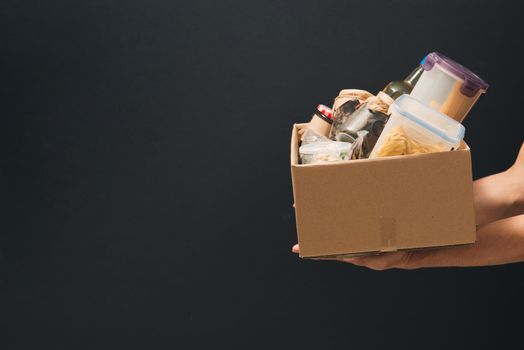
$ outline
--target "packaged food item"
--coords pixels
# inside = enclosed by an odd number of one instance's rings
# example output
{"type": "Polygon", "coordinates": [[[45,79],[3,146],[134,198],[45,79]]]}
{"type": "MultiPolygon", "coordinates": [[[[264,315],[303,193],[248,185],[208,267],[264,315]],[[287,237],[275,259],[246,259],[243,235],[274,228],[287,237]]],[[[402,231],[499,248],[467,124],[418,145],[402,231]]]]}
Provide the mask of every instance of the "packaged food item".
{"type": "Polygon", "coordinates": [[[357,136],[358,135],[356,139],[353,143],[353,150],[351,159],[360,159],[363,151],[363,148],[364,142],[368,133],[369,132],[364,130],[357,132],[357,136]]]}
{"type": "Polygon", "coordinates": [[[389,116],[385,113],[388,109],[388,105],[377,97],[372,97],[362,104],[354,111],[354,100],[348,101],[335,111],[334,118],[337,122],[336,129],[334,126],[331,133],[333,138],[338,141],[349,142],[353,143],[357,139],[359,131],[367,131],[363,141],[359,158],[367,158],[381,133],[389,116]],[[345,106],[349,104],[349,108],[345,106]]]}
{"type": "Polygon", "coordinates": [[[464,136],[465,129],[460,123],[441,113],[427,106],[409,95],[405,94],[395,101],[390,108],[391,116],[369,157],[373,158],[397,155],[405,155],[453,150],[457,148],[464,136]]]}
{"type": "Polygon", "coordinates": [[[410,94],[423,103],[449,116],[457,121],[462,122],[481,94],[486,92],[489,86],[486,82],[468,69],[451,59],[437,52],[431,52],[425,59],[422,65],[424,71],[410,94]]]}
{"type": "Polygon", "coordinates": [[[373,95],[367,91],[363,90],[355,89],[343,89],[335,99],[333,106],[333,123],[329,135],[329,139],[334,139],[339,130],[341,130],[349,117],[359,106],[360,104],[373,97],[373,95]]]}
{"type": "Polygon", "coordinates": [[[358,107],[360,103],[358,99],[351,99],[338,106],[338,108],[334,109],[333,118],[333,122],[332,126],[330,130],[329,136],[331,139],[335,139],[336,134],[343,129],[343,125],[347,122],[348,118],[353,114],[358,107]]]}
{"type": "Polygon", "coordinates": [[[328,107],[324,105],[319,104],[307,127],[301,137],[302,144],[305,144],[315,142],[327,138],[331,129],[333,115],[333,111],[328,107]]]}
{"type": "Polygon", "coordinates": [[[310,143],[300,146],[299,151],[302,164],[308,164],[332,162],[351,159],[355,145],[351,143],[328,140],[323,140],[312,143],[310,143]]]}
{"type": "Polygon", "coordinates": [[[355,89],[344,89],[339,92],[339,95],[335,98],[333,106],[333,112],[334,112],[347,102],[352,100],[356,110],[356,108],[360,104],[364,102],[374,95],[365,90],[355,89]]]}

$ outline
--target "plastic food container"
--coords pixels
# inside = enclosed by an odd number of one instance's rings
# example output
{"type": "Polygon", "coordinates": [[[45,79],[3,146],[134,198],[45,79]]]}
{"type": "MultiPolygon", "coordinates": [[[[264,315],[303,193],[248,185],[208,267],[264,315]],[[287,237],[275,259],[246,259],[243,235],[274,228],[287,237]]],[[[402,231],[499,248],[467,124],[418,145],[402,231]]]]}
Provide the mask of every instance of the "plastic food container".
{"type": "Polygon", "coordinates": [[[404,94],[392,104],[389,110],[391,116],[371,153],[369,158],[374,158],[388,156],[427,153],[445,151],[449,151],[457,148],[464,136],[465,129],[460,123],[441,113],[425,105],[411,96],[404,94]]]}
{"type": "Polygon", "coordinates": [[[485,93],[489,86],[486,82],[468,69],[451,59],[439,53],[434,52],[427,55],[422,64],[424,71],[411,93],[412,96],[427,105],[443,113],[460,122],[465,118],[482,93],[485,93]]]}
{"type": "Polygon", "coordinates": [[[332,162],[351,159],[354,147],[354,144],[350,143],[327,140],[303,145],[299,148],[299,152],[302,164],[308,164],[332,162]]]}

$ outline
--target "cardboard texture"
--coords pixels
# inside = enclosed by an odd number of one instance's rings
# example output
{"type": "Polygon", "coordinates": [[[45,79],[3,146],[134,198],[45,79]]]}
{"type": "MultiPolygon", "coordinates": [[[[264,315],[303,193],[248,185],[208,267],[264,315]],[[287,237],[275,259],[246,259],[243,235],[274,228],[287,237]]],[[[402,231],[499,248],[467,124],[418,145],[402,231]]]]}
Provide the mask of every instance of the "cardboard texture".
{"type": "Polygon", "coordinates": [[[291,141],[291,168],[298,240],[300,247],[300,256],[305,258],[312,257],[341,256],[371,254],[380,252],[475,243],[476,236],[472,188],[471,159],[469,147],[465,144],[455,151],[426,154],[346,161],[334,163],[301,165],[298,161],[299,131],[307,124],[296,124],[293,129],[291,141]]]}

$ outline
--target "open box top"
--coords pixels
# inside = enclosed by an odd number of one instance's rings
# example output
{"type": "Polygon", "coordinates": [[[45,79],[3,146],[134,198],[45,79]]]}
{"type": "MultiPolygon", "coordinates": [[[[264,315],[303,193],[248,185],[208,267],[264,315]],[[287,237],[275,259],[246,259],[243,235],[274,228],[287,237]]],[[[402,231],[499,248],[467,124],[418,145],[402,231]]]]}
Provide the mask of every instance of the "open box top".
{"type": "Polygon", "coordinates": [[[470,148],[463,142],[457,151],[345,161],[330,163],[301,165],[298,161],[299,130],[307,124],[296,124],[293,129],[291,144],[291,166],[298,238],[302,257],[342,256],[473,243],[476,239],[473,203],[470,148]]]}

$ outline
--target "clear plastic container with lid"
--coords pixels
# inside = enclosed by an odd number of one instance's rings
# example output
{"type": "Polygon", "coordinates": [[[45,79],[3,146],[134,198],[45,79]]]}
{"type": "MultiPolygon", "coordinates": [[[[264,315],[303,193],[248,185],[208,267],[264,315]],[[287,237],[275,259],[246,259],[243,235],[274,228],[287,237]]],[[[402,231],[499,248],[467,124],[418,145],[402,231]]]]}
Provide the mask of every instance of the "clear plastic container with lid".
{"type": "Polygon", "coordinates": [[[424,60],[422,64],[424,71],[411,92],[411,96],[417,99],[423,103],[443,113],[460,122],[465,118],[482,93],[485,93],[489,86],[486,82],[468,69],[451,59],[439,53],[431,52],[424,60]]]}
{"type": "Polygon", "coordinates": [[[355,145],[351,143],[334,141],[330,140],[326,140],[324,141],[320,141],[303,145],[299,148],[299,152],[302,164],[306,164],[325,163],[351,159],[355,145]]]}
{"type": "Polygon", "coordinates": [[[465,130],[462,124],[439,112],[425,105],[411,96],[404,94],[392,104],[389,110],[391,116],[371,153],[369,158],[373,158],[398,155],[404,155],[448,151],[455,149],[459,146],[462,139],[463,139],[465,130]]]}

